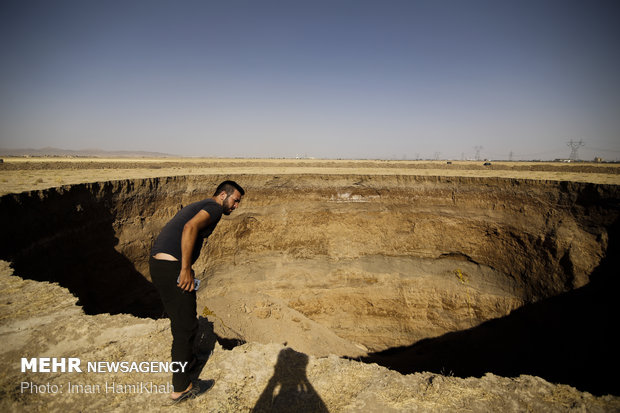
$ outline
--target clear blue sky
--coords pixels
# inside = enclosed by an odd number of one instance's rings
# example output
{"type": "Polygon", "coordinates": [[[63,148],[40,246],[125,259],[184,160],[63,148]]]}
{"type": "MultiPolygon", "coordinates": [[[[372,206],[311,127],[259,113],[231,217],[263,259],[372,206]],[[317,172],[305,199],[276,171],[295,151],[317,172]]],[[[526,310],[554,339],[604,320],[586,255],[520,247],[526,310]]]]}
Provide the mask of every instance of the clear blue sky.
{"type": "Polygon", "coordinates": [[[142,150],[194,156],[361,158],[474,158],[477,145],[482,158],[499,159],[550,159],[569,156],[568,140],[585,142],[579,150],[580,159],[591,159],[596,155],[612,160],[620,160],[620,2],[596,0],[518,1],[491,0],[373,1],[173,1],[3,0],[0,4],[0,148],[55,147],[67,149],[142,150]]]}

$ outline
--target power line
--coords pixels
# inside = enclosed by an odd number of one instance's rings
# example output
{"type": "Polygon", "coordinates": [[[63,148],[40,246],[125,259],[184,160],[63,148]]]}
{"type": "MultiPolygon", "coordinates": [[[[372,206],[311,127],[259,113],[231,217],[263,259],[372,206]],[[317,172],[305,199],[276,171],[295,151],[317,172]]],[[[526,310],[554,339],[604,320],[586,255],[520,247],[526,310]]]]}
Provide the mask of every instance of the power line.
{"type": "Polygon", "coordinates": [[[589,146],[585,146],[586,149],[595,151],[608,152],[620,153],[620,150],[604,149],[598,148],[594,148],[589,146]]]}

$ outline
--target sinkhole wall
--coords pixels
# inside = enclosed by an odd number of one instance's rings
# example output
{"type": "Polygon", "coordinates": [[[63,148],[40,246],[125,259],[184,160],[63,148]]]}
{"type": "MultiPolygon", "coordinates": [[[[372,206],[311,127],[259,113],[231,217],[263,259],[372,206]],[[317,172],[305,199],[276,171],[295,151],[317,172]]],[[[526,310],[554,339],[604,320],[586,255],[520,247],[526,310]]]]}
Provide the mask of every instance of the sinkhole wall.
{"type": "MultiPolygon", "coordinates": [[[[352,175],[247,175],[225,176],[210,175],[127,180],[76,185],[3,196],[0,200],[1,231],[0,258],[11,262],[17,274],[26,278],[59,282],[78,296],[87,313],[126,312],[140,316],[159,317],[162,312],[157,295],[148,280],[148,255],[151,243],[161,228],[182,206],[211,195],[217,184],[225,179],[234,179],[244,187],[247,193],[239,209],[221,221],[196,266],[198,270],[211,275],[223,269],[252,272],[253,267],[264,269],[270,260],[297,265],[323,263],[358,263],[373,257],[410,260],[457,260],[490,269],[493,275],[508,280],[512,295],[522,302],[534,302],[587,284],[591,273],[606,256],[610,237],[617,237],[620,191],[617,186],[567,182],[488,178],[352,175]]],[[[302,312],[313,313],[307,304],[289,298],[292,306],[302,312]]]]}

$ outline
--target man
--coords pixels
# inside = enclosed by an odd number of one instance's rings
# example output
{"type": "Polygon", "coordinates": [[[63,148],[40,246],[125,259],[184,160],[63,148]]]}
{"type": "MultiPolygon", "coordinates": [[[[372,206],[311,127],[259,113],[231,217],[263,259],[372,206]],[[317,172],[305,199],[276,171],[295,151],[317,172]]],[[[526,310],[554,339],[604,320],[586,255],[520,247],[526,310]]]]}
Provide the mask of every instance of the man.
{"type": "Polygon", "coordinates": [[[197,259],[204,241],[213,231],[223,214],[228,215],[237,208],[245,192],[235,181],[224,181],[217,188],[212,197],[191,204],[183,208],[167,223],[154,243],[149,263],[152,281],[158,291],[171,324],[171,332],[173,337],[171,354],[173,362],[186,362],[185,371],[173,373],[173,391],[170,396],[175,403],[196,396],[199,390],[197,381],[191,382],[189,367],[197,362],[193,352],[193,346],[198,327],[196,308],[195,276],[191,266],[197,259]]]}

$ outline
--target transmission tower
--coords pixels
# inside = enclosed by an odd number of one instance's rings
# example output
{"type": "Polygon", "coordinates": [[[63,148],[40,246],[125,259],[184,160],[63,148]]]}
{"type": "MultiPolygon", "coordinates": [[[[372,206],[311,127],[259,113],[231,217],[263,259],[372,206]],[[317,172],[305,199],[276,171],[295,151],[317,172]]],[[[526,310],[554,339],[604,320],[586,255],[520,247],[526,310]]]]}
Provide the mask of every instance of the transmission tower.
{"type": "Polygon", "coordinates": [[[579,159],[578,154],[578,148],[584,146],[584,144],[582,140],[578,142],[573,142],[575,141],[571,140],[566,144],[571,148],[571,151],[569,159],[574,161],[579,159]]]}
{"type": "Polygon", "coordinates": [[[475,146],[475,148],[474,148],[476,152],[475,154],[475,158],[478,162],[480,159],[480,151],[484,148],[481,146],[475,146]]]}

